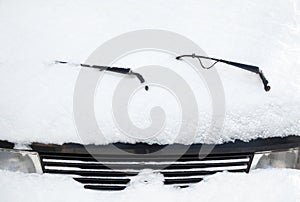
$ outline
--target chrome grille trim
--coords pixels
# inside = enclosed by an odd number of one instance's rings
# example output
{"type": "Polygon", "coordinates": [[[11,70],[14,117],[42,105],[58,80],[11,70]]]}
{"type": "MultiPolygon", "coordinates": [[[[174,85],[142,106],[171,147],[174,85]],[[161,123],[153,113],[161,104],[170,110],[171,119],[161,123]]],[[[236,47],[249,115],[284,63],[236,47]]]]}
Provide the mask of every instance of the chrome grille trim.
{"type": "Polygon", "coordinates": [[[96,164],[118,164],[116,165],[125,164],[135,164],[152,165],[156,165],[183,164],[196,164],[200,162],[203,163],[203,162],[208,163],[226,163],[243,162],[247,162],[250,160],[249,156],[248,158],[234,159],[216,160],[207,160],[203,159],[202,161],[190,161],[178,162],[174,162],[168,161],[170,162],[157,162],[153,161],[145,162],[123,162],[105,161],[101,161],[97,162],[91,161],[70,160],[64,160],[50,159],[44,158],[43,161],[46,162],[52,162],[71,163],[79,163],[86,164],[86,163],[98,165],[96,164]]]}
{"type": "MultiPolygon", "coordinates": [[[[165,169],[156,169],[153,171],[162,172],[172,172],[191,171],[220,171],[218,170],[227,171],[233,170],[246,169],[247,167],[247,165],[243,165],[245,166],[232,166],[228,167],[224,166],[222,167],[206,168],[202,168],[184,169],[171,169],[173,170],[165,169]]],[[[104,172],[108,170],[109,169],[85,169],[69,167],[63,167],[45,166],[45,170],[56,170],[75,171],[96,171],[94,172],[101,171],[99,172],[103,171],[104,172]]],[[[114,170],[110,170],[110,172],[131,172],[138,173],[143,169],[112,169],[114,170]]]]}

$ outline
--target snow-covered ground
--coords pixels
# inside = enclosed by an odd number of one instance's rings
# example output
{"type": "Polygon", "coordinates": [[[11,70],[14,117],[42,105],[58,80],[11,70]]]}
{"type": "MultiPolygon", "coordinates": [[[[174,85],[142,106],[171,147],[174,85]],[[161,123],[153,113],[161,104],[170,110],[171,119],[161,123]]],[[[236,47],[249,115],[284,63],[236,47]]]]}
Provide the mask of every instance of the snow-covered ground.
{"type": "MultiPolygon", "coordinates": [[[[209,104],[203,101],[208,97],[201,81],[194,78],[192,69],[182,73],[193,89],[198,102],[200,114],[199,128],[195,142],[214,142],[219,143],[236,139],[249,140],[259,137],[282,136],[293,134],[300,135],[300,115],[299,111],[300,95],[300,64],[299,60],[300,50],[300,0],[269,0],[223,1],[219,0],[203,1],[158,1],[144,2],[132,0],[126,1],[80,1],[56,0],[47,2],[34,0],[22,1],[0,0],[0,42],[1,46],[0,57],[0,139],[26,143],[34,141],[50,143],[80,142],[73,119],[73,92],[79,69],[60,65],[50,65],[57,59],[84,62],[91,53],[100,45],[111,38],[126,32],[148,28],[168,30],[181,34],[195,41],[208,55],[261,66],[270,82],[272,89],[269,93],[264,93],[259,76],[220,64],[217,68],[223,83],[226,99],[226,115],[223,133],[210,137],[204,136],[209,122],[209,104]]],[[[153,91],[152,97],[137,94],[142,101],[139,106],[129,105],[132,121],[141,127],[149,125],[149,112],[154,103],[166,107],[166,133],[147,142],[170,143],[172,134],[175,134],[180,122],[178,107],[167,92],[153,91]]],[[[111,112],[111,92],[120,78],[107,73],[103,80],[102,88],[98,89],[96,112],[98,123],[108,142],[125,141],[136,141],[125,136],[115,128],[111,112]]],[[[149,62],[153,64],[168,63],[170,59],[155,57],[123,61],[121,65],[135,67],[149,62]]],[[[101,144],[107,142],[95,142],[101,144]]]]}
{"type": "Polygon", "coordinates": [[[72,178],[50,175],[46,175],[14,173],[5,171],[0,171],[0,178],[1,202],[18,201],[26,202],[37,201],[49,202],[82,201],[128,201],[132,202],[139,201],[151,202],[156,201],[171,202],[178,201],[210,201],[239,202],[268,201],[279,202],[286,201],[293,202],[300,201],[300,172],[295,170],[275,170],[258,170],[250,174],[219,173],[212,176],[197,184],[190,188],[184,189],[163,186],[158,175],[151,183],[146,185],[141,183],[132,184],[126,190],[118,192],[112,192],[85,190],[80,183],[75,182],[72,178]]]}

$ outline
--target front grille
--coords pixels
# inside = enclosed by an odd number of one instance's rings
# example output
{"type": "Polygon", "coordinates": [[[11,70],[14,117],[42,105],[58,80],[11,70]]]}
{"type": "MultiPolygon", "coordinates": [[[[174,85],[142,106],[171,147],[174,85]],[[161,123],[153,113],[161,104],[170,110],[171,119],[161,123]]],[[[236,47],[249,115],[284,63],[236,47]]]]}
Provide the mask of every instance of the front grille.
{"type": "Polygon", "coordinates": [[[150,156],[152,155],[139,155],[139,157],[111,155],[107,154],[105,155],[97,156],[97,160],[92,156],[88,154],[60,153],[42,153],[40,155],[44,172],[48,173],[70,175],[77,181],[83,184],[85,188],[89,189],[104,190],[121,190],[125,188],[132,178],[137,175],[142,169],[153,169],[154,172],[158,172],[164,175],[164,184],[180,187],[187,187],[194,183],[200,182],[205,176],[224,171],[235,172],[248,172],[253,157],[253,153],[225,154],[217,154],[209,155],[202,159],[200,159],[198,155],[183,155],[173,163],[174,156],[170,155],[150,156]]]}

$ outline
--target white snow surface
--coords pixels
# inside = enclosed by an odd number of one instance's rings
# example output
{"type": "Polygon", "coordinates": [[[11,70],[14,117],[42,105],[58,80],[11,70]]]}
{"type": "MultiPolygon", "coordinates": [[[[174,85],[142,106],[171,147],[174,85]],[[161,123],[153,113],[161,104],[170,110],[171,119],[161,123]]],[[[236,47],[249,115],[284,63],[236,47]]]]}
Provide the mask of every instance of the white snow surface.
{"type": "MultiPolygon", "coordinates": [[[[48,143],[81,142],[81,138],[77,135],[73,112],[73,93],[79,69],[61,65],[51,65],[55,59],[83,62],[99,46],[106,41],[123,33],[143,29],[162,29],[178,33],[192,39],[210,56],[257,65],[261,66],[272,87],[271,92],[265,93],[257,75],[219,64],[217,69],[222,80],[226,98],[226,115],[223,133],[208,138],[205,133],[209,124],[209,100],[203,84],[194,75],[192,70],[180,71],[190,84],[198,101],[200,114],[199,129],[193,142],[210,143],[220,143],[240,139],[246,141],[260,137],[300,135],[300,115],[299,111],[300,97],[300,0],[235,0],[225,1],[217,0],[203,1],[189,0],[139,1],[135,0],[121,1],[78,0],[74,1],[64,0],[43,1],[33,0],[24,1],[10,0],[0,0],[0,96],[0,139],[20,143],[41,142],[48,143]]],[[[221,174],[209,180],[207,186],[225,187],[212,193],[207,193],[201,183],[195,189],[195,199],[217,199],[225,195],[236,201],[251,186],[255,186],[256,181],[261,181],[261,175],[266,177],[265,183],[269,184],[256,189],[257,193],[248,194],[243,200],[260,201],[259,194],[266,193],[266,197],[278,202],[282,194],[277,187],[283,187],[289,194],[284,195],[293,198],[295,193],[300,193],[292,178],[284,179],[287,172],[279,173],[275,171],[269,174],[261,172],[253,173],[253,178],[237,174],[230,184],[226,179],[226,185],[219,180],[230,174],[221,174]]],[[[147,96],[138,92],[129,107],[130,116],[135,124],[142,127],[149,125],[149,110],[156,104],[166,107],[166,131],[157,137],[145,141],[149,143],[171,143],[180,123],[180,116],[177,104],[169,94],[157,89],[147,96]]],[[[138,141],[123,134],[115,127],[111,113],[111,97],[113,88],[121,78],[106,74],[96,96],[96,115],[101,129],[105,134],[106,142],[92,141],[89,143],[103,144],[111,142],[134,142],[138,141]]],[[[163,56],[153,53],[154,57],[148,58],[141,56],[118,62],[119,65],[136,67],[140,65],[168,63],[175,66],[179,64],[163,56]]],[[[65,189],[59,189],[60,185],[71,184],[68,178],[61,178],[58,182],[41,189],[37,185],[17,187],[21,189],[40,189],[44,192],[50,192],[54,190],[58,193],[57,198],[67,199],[69,195],[79,200],[74,194],[65,194],[65,189]]],[[[8,187],[15,182],[8,177],[18,177],[29,185],[30,181],[21,174],[2,173],[1,187],[8,180],[8,187]]],[[[173,190],[166,196],[166,200],[185,200],[173,190]]],[[[87,192],[92,199],[101,196],[109,198],[110,194],[87,192]]],[[[135,199],[147,200],[143,193],[151,193],[144,189],[135,199]]],[[[69,190],[82,192],[78,185],[73,183],[69,190]]],[[[29,178],[36,178],[43,184],[43,179],[36,175],[31,174],[29,178]]],[[[29,191],[26,200],[32,197],[42,198],[42,194],[31,196],[29,191]]],[[[51,181],[56,182],[56,177],[46,176],[51,181]]],[[[120,199],[127,196],[120,193],[116,199],[120,199]]],[[[159,187],[156,191],[165,192],[165,188],[159,187]]],[[[191,191],[181,191],[187,197],[191,191]]],[[[299,179],[299,173],[290,171],[299,179]]]]}
{"type": "Polygon", "coordinates": [[[193,201],[212,201],[237,202],[242,201],[246,202],[261,201],[268,201],[279,202],[286,201],[293,202],[300,201],[300,171],[294,170],[275,169],[273,170],[257,170],[249,174],[241,173],[222,173],[216,174],[207,178],[203,181],[194,185],[190,188],[182,189],[164,186],[159,176],[154,177],[148,184],[138,183],[129,185],[124,191],[114,192],[85,190],[80,183],[76,182],[70,177],[45,174],[41,175],[37,174],[31,174],[17,173],[6,171],[0,171],[0,179],[1,201],[4,202],[25,202],[38,201],[49,202],[72,201],[76,202],[83,201],[117,201],[143,202],[163,201],[165,202],[184,201],[188,202],[193,201]]]}

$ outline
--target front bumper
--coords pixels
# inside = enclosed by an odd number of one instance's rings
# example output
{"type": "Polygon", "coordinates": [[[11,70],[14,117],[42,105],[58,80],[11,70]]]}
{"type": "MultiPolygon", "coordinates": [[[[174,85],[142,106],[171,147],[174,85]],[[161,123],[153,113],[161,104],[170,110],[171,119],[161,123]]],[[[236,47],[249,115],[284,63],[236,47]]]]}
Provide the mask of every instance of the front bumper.
{"type": "MultiPolygon", "coordinates": [[[[204,177],[215,173],[224,171],[237,172],[249,172],[254,166],[253,160],[256,153],[263,153],[271,151],[275,152],[284,151],[300,147],[300,137],[292,136],[288,137],[280,138],[259,139],[248,142],[238,141],[217,145],[209,145],[195,144],[187,146],[178,144],[170,145],[126,144],[120,143],[100,146],[92,145],[83,145],[70,143],[61,145],[34,143],[30,145],[31,149],[39,154],[42,169],[44,173],[49,173],[65,175],[71,175],[77,181],[83,184],[85,188],[101,190],[122,190],[130,183],[133,178],[139,174],[141,170],[149,169],[154,173],[159,173],[164,175],[164,184],[180,187],[186,187],[193,183],[201,181],[204,177]]],[[[0,142],[0,148],[14,149],[14,144],[7,142],[0,142]]]]}

